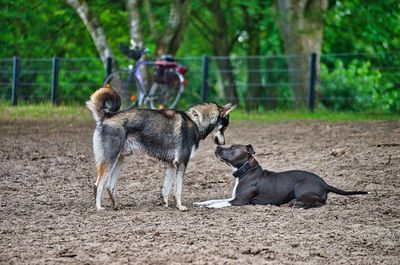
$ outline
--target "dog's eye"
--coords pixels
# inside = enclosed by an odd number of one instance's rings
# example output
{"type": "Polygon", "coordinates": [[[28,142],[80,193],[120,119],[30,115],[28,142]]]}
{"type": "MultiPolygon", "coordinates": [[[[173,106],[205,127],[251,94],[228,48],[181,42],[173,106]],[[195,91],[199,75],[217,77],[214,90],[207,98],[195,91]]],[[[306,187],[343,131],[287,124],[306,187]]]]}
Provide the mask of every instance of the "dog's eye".
{"type": "Polygon", "coordinates": [[[229,115],[225,117],[219,117],[219,124],[224,127],[227,127],[229,124],[229,115]]]}

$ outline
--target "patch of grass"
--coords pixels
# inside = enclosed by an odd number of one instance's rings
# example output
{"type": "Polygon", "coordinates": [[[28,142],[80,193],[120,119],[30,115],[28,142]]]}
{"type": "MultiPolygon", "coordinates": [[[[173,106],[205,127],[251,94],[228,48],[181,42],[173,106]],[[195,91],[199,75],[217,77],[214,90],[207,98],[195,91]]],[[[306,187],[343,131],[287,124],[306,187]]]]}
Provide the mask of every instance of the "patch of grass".
{"type": "Polygon", "coordinates": [[[12,106],[5,104],[0,104],[0,120],[21,120],[25,119],[34,120],[49,120],[61,118],[72,119],[76,119],[80,120],[85,121],[90,119],[90,113],[85,107],[81,106],[54,106],[50,103],[42,103],[44,104],[24,105],[12,106]]]}
{"type": "Polygon", "coordinates": [[[400,120],[400,114],[381,114],[371,113],[349,112],[336,112],[325,110],[317,110],[313,112],[303,111],[295,111],[291,110],[283,111],[269,111],[262,113],[249,113],[239,109],[231,112],[231,120],[238,120],[243,121],[248,120],[260,122],[277,122],[299,120],[307,120],[336,121],[362,121],[385,120],[400,120]]]}
{"type": "MultiPolygon", "coordinates": [[[[262,113],[255,112],[251,113],[246,112],[238,108],[231,113],[231,121],[253,121],[269,123],[298,120],[311,120],[334,121],[361,121],[384,120],[400,120],[400,114],[377,114],[353,112],[335,112],[321,109],[311,113],[307,111],[296,111],[290,110],[270,111],[262,113]]],[[[47,120],[63,118],[68,119],[75,119],[85,121],[91,121],[92,119],[91,115],[88,109],[82,105],[60,106],[54,106],[49,103],[12,106],[0,103],[0,120],[19,120],[28,119],[47,120]]]]}

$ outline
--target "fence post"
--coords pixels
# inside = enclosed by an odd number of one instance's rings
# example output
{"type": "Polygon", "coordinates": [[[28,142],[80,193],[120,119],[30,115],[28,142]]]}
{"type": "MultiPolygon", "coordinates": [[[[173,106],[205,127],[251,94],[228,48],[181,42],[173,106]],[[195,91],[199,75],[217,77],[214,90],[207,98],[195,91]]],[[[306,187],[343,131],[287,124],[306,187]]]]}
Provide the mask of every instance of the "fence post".
{"type": "Polygon", "coordinates": [[[202,102],[206,102],[208,99],[208,82],[209,66],[209,62],[210,60],[208,56],[204,55],[202,58],[202,74],[201,93],[201,98],[202,102]]]}
{"type": "Polygon", "coordinates": [[[311,52],[309,61],[310,63],[309,74],[309,78],[308,97],[308,108],[310,112],[314,111],[315,91],[316,80],[317,68],[317,55],[316,53],[312,53],[311,52]]]}
{"type": "Polygon", "coordinates": [[[53,57],[52,62],[52,77],[51,96],[51,101],[53,105],[57,104],[58,93],[59,67],[59,58],[55,57],[53,57]]]}
{"type": "Polygon", "coordinates": [[[13,59],[13,78],[12,89],[11,102],[13,106],[16,106],[18,103],[18,92],[19,78],[20,64],[20,60],[18,57],[14,56],[13,59]]]}
{"type": "Polygon", "coordinates": [[[106,60],[106,77],[110,75],[112,72],[112,60],[113,60],[111,57],[107,57],[106,60]]]}

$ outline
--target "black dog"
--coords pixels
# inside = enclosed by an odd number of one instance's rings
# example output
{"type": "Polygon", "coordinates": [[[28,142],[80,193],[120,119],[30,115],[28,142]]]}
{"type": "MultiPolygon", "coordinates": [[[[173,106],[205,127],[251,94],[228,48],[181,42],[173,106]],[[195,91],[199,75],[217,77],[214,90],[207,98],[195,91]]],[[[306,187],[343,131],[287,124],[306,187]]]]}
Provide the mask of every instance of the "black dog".
{"type": "Polygon", "coordinates": [[[252,155],[255,153],[252,145],[234,145],[228,148],[217,147],[215,154],[222,161],[235,169],[233,175],[237,181],[233,190],[232,198],[221,200],[212,200],[201,202],[195,202],[194,206],[205,206],[209,208],[220,208],[228,206],[255,205],[277,205],[277,206],[291,202],[296,207],[306,208],[319,207],[325,205],[327,198],[327,194],[331,192],[342,195],[366,194],[369,192],[361,191],[344,191],[328,185],[323,179],[313,173],[297,170],[287,171],[278,173],[262,169],[252,155]]]}

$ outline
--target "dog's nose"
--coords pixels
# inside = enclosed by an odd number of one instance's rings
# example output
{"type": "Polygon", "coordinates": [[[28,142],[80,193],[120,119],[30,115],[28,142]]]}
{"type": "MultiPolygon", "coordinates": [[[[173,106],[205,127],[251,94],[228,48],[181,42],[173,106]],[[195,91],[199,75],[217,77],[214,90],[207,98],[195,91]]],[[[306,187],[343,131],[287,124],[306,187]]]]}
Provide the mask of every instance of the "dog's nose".
{"type": "Polygon", "coordinates": [[[225,143],[224,139],[221,143],[221,140],[217,137],[213,137],[213,140],[216,145],[224,145],[225,143]]]}

